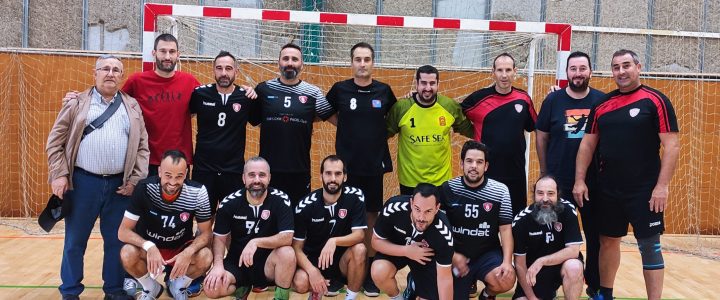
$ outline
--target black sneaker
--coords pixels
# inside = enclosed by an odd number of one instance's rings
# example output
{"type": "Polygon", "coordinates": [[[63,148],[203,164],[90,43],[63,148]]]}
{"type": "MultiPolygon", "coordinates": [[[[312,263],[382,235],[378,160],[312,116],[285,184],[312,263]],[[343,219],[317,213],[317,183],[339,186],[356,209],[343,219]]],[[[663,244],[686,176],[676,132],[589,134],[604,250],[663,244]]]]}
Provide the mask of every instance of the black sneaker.
{"type": "Polygon", "coordinates": [[[484,288],[479,294],[479,300],[495,300],[496,298],[496,296],[494,295],[487,295],[486,290],[486,288],[484,288]]]}
{"type": "Polygon", "coordinates": [[[604,299],[603,295],[601,295],[598,289],[594,289],[590,287],[589,286],[586,290],[586,293],[589,299],[594,300],[604,300],[604,299]]]}
{"type": "Polygon", "coordinates": [[[124,291],[119,293],[113,294],[105,294],[103,299],[106,300],[134,300],[134,297],[127,295],[124,291]]]}
{"type": "Polygon", "coordinates": [[[249,286],[241,286],[237,287],[232,296],[233,296],[233,300],[245,300],[249,297],[248,296],[251,291],[251,287],[249,286]]]}
{"type": "Polygon", "coordinates": [[[414,288],[414,282],[412,279],[411,273],[407,273],[407,283],[406,288],[403,292],[403,299],[406,300],[415,300],[416,296],[414,288]]]}
{"type": "Polygon", "coordinates": [[[369,276],[368,275],[363,285],[363,292],[366,296],[371,297],[377,297],[380,295],[380,291],[369,276]]]}
{"type": "Polygon", "coordinates": [[[326,291],[325,296],[329,297],[333,297],[339,295],[340,292],[344,285],[340,280],[334,279],[330,279],[330,281],[327,292],[326,291]]]}
{"type": "Polygon", "coordinates": [[[478,297],[478,293],[479,295],[477,288],[477,281],[473,281],[469,289],[469,297],[472,298],[478,297]]]}

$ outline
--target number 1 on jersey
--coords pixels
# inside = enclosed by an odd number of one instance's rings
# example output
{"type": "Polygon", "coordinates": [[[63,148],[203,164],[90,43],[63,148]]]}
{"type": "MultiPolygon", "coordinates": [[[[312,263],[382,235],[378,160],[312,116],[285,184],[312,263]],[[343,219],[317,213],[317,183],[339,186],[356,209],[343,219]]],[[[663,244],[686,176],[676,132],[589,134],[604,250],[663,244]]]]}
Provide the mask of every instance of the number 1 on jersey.
{"type": "Polygon", "coordinates": [[[416,127],[415,125],[414,118],[410,118],[411,128],[415,128],[416,127]]]}

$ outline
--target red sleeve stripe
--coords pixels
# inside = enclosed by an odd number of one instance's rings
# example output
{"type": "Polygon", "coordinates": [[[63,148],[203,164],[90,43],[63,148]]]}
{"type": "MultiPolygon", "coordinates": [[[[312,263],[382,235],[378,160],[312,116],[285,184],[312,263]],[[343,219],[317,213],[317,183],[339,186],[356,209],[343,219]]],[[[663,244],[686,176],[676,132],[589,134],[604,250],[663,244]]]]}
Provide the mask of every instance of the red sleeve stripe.
{"type": "Polygon", "coordinates": [[[612,97],[607,101],[597,107],[595,113],[589,133],[598,133],[597,120],[603,115],[609,112],[613,111],[642,100],[649,100],[653,102],[657,112],[659,123],[659,133],[671,132],[672,131],[665,101],[664,101],[662,96],[657,92],[644,86],[639,90],[631,94],[618,94],[612,97]]]}
{"type": "Polygon", "coordinates": [[[667,114],[667,107],[662,95],[656,91],[647,88],[643,86],[643,90],[648,94],[648,98],[654,103],[657,110],[658,122],[659,133],[665,133],[673,131],[670,124],[669,116],[667,114]]]}

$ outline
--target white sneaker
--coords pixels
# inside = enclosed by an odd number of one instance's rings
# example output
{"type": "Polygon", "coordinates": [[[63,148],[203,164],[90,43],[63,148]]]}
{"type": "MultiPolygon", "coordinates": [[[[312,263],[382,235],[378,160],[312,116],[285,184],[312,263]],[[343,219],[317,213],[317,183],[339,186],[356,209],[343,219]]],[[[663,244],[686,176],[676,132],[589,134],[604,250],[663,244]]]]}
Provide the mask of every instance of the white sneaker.
{"type": "Polygon", "coordinates": [[[131,278],[125,278],[124,281],[123,288],[125,292],[128,296],[134,297],[137,293],[139,284],[135,279],[131,278]]]}
{"type": "Polygon", "coordinates": [[[182,286],[180,286],[180,280],[169,280],[167,284],[168,286],[168,291],[171,297],[176,300],[187,300],[189,297],[189,292],[186,287],[182,286]]]}
{"type": "Polygon", "coordinates": [[[139,297],[137,297],[137,300],[155,300],[160,297],[164,290],[164,287],[160,284],[156,282],[154,282],[154,286],[152,288],[148,289],[143,288],[143,290],[139,293],[139,297]]]}

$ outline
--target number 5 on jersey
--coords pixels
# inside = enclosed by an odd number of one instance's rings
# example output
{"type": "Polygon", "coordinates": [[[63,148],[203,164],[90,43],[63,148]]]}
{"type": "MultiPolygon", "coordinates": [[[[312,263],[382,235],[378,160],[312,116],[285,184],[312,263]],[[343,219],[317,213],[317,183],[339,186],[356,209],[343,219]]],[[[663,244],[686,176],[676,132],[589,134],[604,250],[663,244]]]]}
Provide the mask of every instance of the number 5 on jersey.
{"type": "Polygon", "coordinates": [[[291,96],[285,96],[284,101],[284,106],[285,108],[289,108],[291,105],[291,96]]]}

